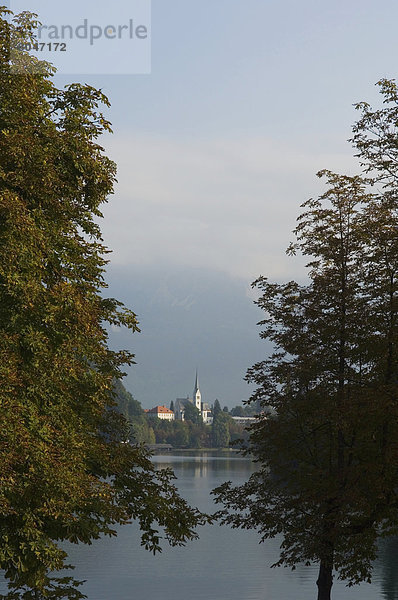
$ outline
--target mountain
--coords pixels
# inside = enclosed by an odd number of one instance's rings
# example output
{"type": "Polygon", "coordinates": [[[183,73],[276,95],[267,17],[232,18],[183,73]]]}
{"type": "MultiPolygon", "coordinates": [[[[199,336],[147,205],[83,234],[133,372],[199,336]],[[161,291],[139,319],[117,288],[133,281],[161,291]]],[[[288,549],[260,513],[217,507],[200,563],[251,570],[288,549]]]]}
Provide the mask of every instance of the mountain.
{"type": "Polygon", "coordinates": [[[112,328],[110,335],[111,347],[116,348],[125,348],[135,352],[137,364],[128,369],[128,377],[123,381],[128,390],[147,408],[159,404],[169,405],[170,400],[192,394],[196,368],[198,370],[203,401],[212,403],[217,397],[222,405],[234,406],[250,396],[251,389],[243,379],[247,368],[264,357],[270,348],[258,338],[259,329],[256,324],[262,317],[260,310],[253,304],[253,296],[249,282],[231,277],[224,273],[199,269],[138,267],[129,265],[110,265],[106,278],[109,285],[107,295],[116,297],[137,313],[142,333],[133,335],[125,330],[112,328]]]}

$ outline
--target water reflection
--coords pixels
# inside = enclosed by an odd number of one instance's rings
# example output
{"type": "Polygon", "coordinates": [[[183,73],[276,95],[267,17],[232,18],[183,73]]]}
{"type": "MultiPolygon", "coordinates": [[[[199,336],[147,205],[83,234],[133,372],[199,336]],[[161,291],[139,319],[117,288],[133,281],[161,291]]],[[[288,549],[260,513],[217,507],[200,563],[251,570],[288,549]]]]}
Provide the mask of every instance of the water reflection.
{"type": "Polygon", "coordinates": [[[376,560],[375,571],[376,577],[380,584],[382,597],[386,600],[398,600],[398,571],[397,567],[398,549],[398,537],[392,537],[380,541],[379,546],[379,554],[377,562],[376,560]]]}
{"type": "Polygon", "coordinates": [[[204,451],[198,451],[198,453],[192,454],[185,453],[169,455],[157,455],[153,457],[153,461],[158,468],[166,468],[171,466],[178,475],[183,478],[186,476],[196,479],[206,479],[210,477],[218,480],[220,474],[224,475],[227,471],[230,475],[230,478],[234,480],[239,479],[245,480],[255,468],[255,464],[247,458],[243,457],[235,452],[225,452],[221,451],[216,454],[210,454],[204,451]]]}
{"type": "MultiPolygon", "coordinates": [[[[121,528],[116,539],[105,538],[95,543],[90,547],[67,545],[70,561],[76,565],[75,579],[87,580],[84,590],[90,600],[190,600],[308,600],[316,597],[316,585],[317,567],[298,566],[295,572],[285,569],[270,569],[270,565],[278,560],[280,540],[275,539],[259,545],[257,533],[250,531],[233,530],[227,527],[207,526],[200,530],[200,539],[184,548],[165,548],[161,555],[154,557],[140,547],[140,535],[136,524],[121,528]]],[[[192,504],[207,512],[211,512],[216,508],[210,495],[211,490],[224,481],[229,480],[238,485],[244,482],[256,468],[251,461],[234,453],[221,453],[196,452],[159,456],[155,456],[153,460],[159,468],[172,466],[178,478],[177,484],[181,494],[192,504]]],[[[398,554],[398,537],[381,543],[379,559],[376,564],[374,583],[347,589],[344,583],[336,582],[333,588],[333,600],[397,600],[398,578],[395,567],[395,559],[398,554]]],[[[4,593],[5,585],[0,582],[0,593],[4,593]]]]}

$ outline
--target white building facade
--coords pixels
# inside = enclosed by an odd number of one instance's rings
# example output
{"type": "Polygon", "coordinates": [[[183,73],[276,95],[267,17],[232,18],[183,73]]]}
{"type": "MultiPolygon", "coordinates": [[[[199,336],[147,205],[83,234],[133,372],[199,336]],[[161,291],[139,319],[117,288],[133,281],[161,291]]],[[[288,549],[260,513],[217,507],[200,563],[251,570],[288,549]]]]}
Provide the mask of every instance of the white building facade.
{"type": "Polygon", "coordinates": [[[148,410],[144,411],[149,418],[157,418],[163,420],[172,421],[175,419],[175,415],[173,411],[164,406],[156,406],[155,408],[148,410]]]}

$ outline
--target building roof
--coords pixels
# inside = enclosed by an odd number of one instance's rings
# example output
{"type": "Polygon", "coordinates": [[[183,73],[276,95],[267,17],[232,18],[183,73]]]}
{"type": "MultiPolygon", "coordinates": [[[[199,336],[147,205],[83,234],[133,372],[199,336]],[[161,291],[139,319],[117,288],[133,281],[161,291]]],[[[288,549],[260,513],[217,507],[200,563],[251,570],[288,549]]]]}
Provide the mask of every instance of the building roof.
{"type": "Polygon", "coordinates": [[[173,414],[174,416],[174,412],[166,407],[164,406],[157,406],[153,408],[146,411],[145,412],[153,414],[173,414]]]}

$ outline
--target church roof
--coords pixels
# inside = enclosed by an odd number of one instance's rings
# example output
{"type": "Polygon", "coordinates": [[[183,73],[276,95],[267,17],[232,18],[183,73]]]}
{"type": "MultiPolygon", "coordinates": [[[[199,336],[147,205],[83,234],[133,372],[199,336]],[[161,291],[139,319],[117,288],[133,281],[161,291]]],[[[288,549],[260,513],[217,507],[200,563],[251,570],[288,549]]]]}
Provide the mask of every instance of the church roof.
{"type": "Polygon", "coordinates": [[[193,404],[193,400],[191,398],[187,397],[185,398],[177,398],[176,401],[175,408],[178,409],[182,406],[183,407],[188,403],[189,403],[193,404]]]}

